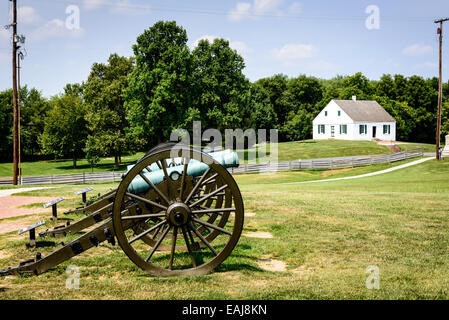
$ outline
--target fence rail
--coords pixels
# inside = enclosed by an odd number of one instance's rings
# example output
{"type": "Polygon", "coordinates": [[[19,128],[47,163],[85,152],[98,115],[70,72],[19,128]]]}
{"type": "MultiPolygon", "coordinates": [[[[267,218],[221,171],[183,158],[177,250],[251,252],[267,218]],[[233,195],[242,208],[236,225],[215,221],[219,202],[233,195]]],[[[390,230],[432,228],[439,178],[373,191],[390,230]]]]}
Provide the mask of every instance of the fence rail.
{"type": "Polygon", "coordinates": [[[273,163],[247,164],[241,165],[237,168],[231,168],[230,171],[232,174],[245,173],[252,173],[299,170],[327,170],[334,169],[351,168],[378,164],[389,163],[414,158],[421,157],[428,154],[423,152],[423,148],[417,148],[412,150],[392,154],[382,155],[356,156],[350,157],[325,158],[317,159],[311,159],[288,161],[273,163]]]}
{"type": "MultiPolygon", "coordinates": [[[[237,168],[230,168],[231,174],[248,173],[254,173],[299,170],[324,170],[366,166],[376,164],[389,163],[428,155],[423,152],[423,148],[418,148],[408,151],[385,155],[360,156],[331,158],[313,159],[287,161],[274,163],[242,164],[237,168]]],[[[73,183],[85,183],[113,181],[120,181],[121,177],[124,172],[101,172],[97,173],[84,173],[65,175],[37,176],[26,176],[22,177],[22,185],[58,184],[73,183]]],[[[0,178],[0,185],[12,185],[12,178],[0,178]]]]}

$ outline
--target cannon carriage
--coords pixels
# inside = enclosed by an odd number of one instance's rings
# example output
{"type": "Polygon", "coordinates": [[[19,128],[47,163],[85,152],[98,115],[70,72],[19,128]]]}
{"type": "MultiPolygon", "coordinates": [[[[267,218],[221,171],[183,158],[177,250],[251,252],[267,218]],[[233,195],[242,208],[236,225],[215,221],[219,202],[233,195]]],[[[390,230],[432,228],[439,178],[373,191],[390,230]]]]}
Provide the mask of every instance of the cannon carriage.
{"type": "Polygon", "coordinates": [[[23,262],[18,265],[0,271],[0,275],[19,274],[31,274],[38,275],[67,260],[105,241],[115,244],[116,240],[129,259],[142,269],[155,276],[195,275],[208,273],[220,264],[231,254],[239,239],[243,228],[244,212],[243,200],[236,182],[226,168],[238,166],[238,158],[236,152],[224,151],[207,154],[191,147],[178,144],[165,144],[154,148],[129,169],[116,189],[102,196],[95,202],[82,209],[87,216],[73,223],[54,228],[40,233],[40,237],[51,236],[64,236],[86,231],[79,237],[44,257],[38,253],[35,258],[23,262]]]}

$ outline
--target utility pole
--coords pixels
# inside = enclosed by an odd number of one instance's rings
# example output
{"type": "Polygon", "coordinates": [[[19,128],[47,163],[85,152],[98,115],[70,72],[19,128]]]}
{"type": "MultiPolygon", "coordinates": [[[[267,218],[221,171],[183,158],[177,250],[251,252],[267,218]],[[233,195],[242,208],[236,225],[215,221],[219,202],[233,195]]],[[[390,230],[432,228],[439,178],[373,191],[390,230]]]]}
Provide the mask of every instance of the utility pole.
{"type": "Polygon", "coordinates": [[[18,82],[17,89],[17,95],[18,117],[18,123],[17,121],[18,129],[18,179],[20,185],[21,183],[22,174],[21,169],[21,110],[20,89],[20,83],[21,85],[20,76],[20,70],[21,68],[20,63],[23,58],[23,54],[20,50],[18,53],[18,57],[17,61],[18,65],[17,72],[18,77],[17,78],[18,82]]]}
{"type": "Polygon", "coordinates": [[[17,37],[17,0],[12,0],[13,4],[13,21],[12,25],[13,29],[12,42],[12,64],[13,72],[12,76],[13,80],[13,181],[13,185],[18,185],[18,123],[19,119],[18,110],[17,84],[17,43],[16,45],[17,37]]]}
{"type": "Polygon", "coordinates": [[[436,159],[440,161],[440,128],[441,118],[442,96],[442,49],[443,27],[443,22],[448,21],[449,21],[449,18],[442,18],[444,19],[435,20],[434,22],[440,25],[437,32],[439,35],[439,83],[438,104],[437,119],[436,142],[436,159]]]}

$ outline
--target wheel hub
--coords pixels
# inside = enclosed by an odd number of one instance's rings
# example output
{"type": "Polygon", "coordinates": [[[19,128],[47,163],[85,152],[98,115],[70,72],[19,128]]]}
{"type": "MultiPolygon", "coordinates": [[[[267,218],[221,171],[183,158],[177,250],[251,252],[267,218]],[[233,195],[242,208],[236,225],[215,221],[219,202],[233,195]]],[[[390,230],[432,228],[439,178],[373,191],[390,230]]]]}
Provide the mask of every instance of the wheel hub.
{"type": "Polygon", "coordinates": [[[168,210],[167,211],[167,219],[171,225],[176,226],[182,226],[186,224],[190,219],[192,213],[190,209],[186,204],[179,202],[178,202],[169,206],[168,210]]]}

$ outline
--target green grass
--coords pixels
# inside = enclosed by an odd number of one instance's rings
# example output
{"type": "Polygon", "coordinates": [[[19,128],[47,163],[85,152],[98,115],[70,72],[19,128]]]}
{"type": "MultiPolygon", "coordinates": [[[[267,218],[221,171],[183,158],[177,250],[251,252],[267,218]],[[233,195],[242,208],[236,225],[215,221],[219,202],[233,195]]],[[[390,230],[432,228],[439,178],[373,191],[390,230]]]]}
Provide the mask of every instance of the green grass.
{"type": "MultiPolygon", "coordinates": [[[[303,140],[305,141],[286,142],[277,144],[278,154],[278,161],[285,161],[303,159],[309,159],[335,157],[369,155],[384,154],[392,153],[392,151],[386,147],[371,141],[359,141],[337,140],[303,140]]],[[[263,158],[258,155],[258,162],[266,162],[273,151],[271,148],[277,145],[267,145],[266,149],[267,157],[263,158]]],[[[244,152],[245,160],[252,156],[253,160],[256,156],[256,148],[244,152]]],[[[240,153],[238,157],[242,158],[242,153],[240,153]]]]}
{"type": "MultiPolygon", "coordinates": [[[[404,144],[398,144],[399,148],[404,151],[405,150],[409,150],[417,148],[423,148],[423,151],[426,152],[435,152],[436,150],[436,146],[435,144],[417,143],[406,143],[404,144]]],[[[441,147],[444,147],[444,145],[441,145],[441,147]]]]}
{"type": "MultiPolygon", "coordinates": [[[[328,157],[383,154],[392,153],[388,148],[369,141],[324,140],[306,140],[298,142],[287,142],[278,144],[278,161],[319,158],[328,157]]],[[[22,163],[22,175],[27,176],[56,175],[80,173],[87,173],[92,171],[86,159],[80,159],[77,163],[77,169],[73,168],[72,160],[68,159],[56,160],[25,162],[22,163]]],[[[94,172],[117,171],[125,171],[127,165],[133,164],[145,154],[141,152],[133,155],[121,157],[123,163],[120,167],[114,168],[114,158],[104,158],[94,167],[94,172]]],[[[12,174],[12,163],[0,163],[0,177],[10,177],[12,174]]],[[[240,163],[247,163],[250,156],[256,157],[255,149],[246,150],[239,153],[239,158],[244,160],[240,163]]],[[[269,161],[268,157],[258,159],[259,162],[269,161]]],[[[267,155],[274,150],[267,146],[267,155]]]]}
{"type": "MultiPolygon", "coordinates": [[[[22,162],[21,166],[22,168],[22,175],[27,176],[58,175],[80,173],[87,173],[92,172],[92,170],[86,159],[81,159],[77,161],[77,168],[73,169],[73,163],[71,159],[63,159],[59,160],[35,161],[26,162],[22,162]]],[[[145,154],[143,152],[128,156],[122,156],[122,165],[118,167],[114,167],[114,158],[103,158],[93,169],[94,172],[116,171],[125,171],[127,165],[133,164],[145,154]]],[[[0,163],[0,177],[8,177],[12,176],[12,163],[0,163]]]]}
{"type": "MultiPolygon", "coordinates": [[[[139,269],[119,250],[112,251],[104,247],[94,248],[38,277],[0,279],[0,299],[449,299],[449,214],[449,161],[430,160],[422,164],[369,178],[310,184],[282,184],[282,182],[302,181],[304,177],[293,172],[270,175],[236,175],[245,203],[245,210],[257,214],[245,219],[244,233],[254,231],[267,231],[275,236],[271,239],[259,239],[242,236],[237,247],[223,264],[210,275],[168,278],[158,278],[149,276],[139,269]],[[81,272],[80,290],[67,290],[64,285],[67,278],[65,271],[70,264],[78,266],[81,272]],[[261,258],[271,258],[287,262],[287,272],[273,272],[262,270],[256,261],[261,258]],[[369,265],[378,265],[380,272],[380,290],[368,290],[364,284],[368,276],[365,271],[369,265]]],[[[6,267],[32,257],[36,249],[25,249],[26,237],[12,233],[0,235],[0,267],[6,267]]],[[[44,190],[39,195],[68,195],[80,186],[65,186],[58,189],[44,190]]],[[[354,169],[344,172],[335,172],[327,177],[357,174],[375,167],[354,169]]],[[[100,184],[95,187],[104,191],[116,186],[113,184],[100,184]]],[[[45,255],[59,245],[38,249],[45,255]]],[[[329,173],[315,172],[313,178],[320,178],[329,173]]],[[[56,243],[65,239],[49,239],[56,243]]],[[[37,220],[47,215],[36,215],[37,220]]]]}

